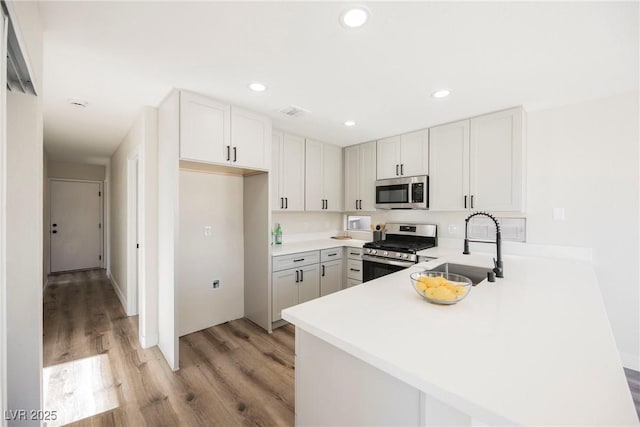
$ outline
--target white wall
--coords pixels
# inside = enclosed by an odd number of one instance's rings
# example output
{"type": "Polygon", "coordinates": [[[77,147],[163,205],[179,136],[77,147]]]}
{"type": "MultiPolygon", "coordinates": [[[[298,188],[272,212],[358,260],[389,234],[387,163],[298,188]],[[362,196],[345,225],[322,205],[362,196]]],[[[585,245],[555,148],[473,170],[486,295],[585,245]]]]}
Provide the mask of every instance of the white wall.
{"type": "Polygon", "coordinates": [[[105,166],[101,165],[97,165],[77,163],[56,161],[50,160],[48,166],[48,178],[74,179],[81,180],[104,181],[105,177],[105,166]]]}
{"type": "Polygon", "coordinates": [[[604,301],[621,356],[625,365],[640,371],[640,359],[639,202],[639,96],[636,92],[528,114],[528,187],[527,194],[529,242],[576,246],[593,247],[594,262],[604,301]],[[554,221],[551,214],[554,207],[565,207],[566,221],[554,221]]]}
{"type": "Polygon", "coordinates": [[[157,345],[158,329],[157,289],[158,268],[157,253],[158,211],[157,204],[158,182],[157,155],[157,109],[149,107],[144,107],[127,135],[110,159],[109,176],[109,202],[110,206],[109,241],[109,273],[125,309],[129,315],[136,314],[135,298],[131,298],[133,289],[129,289],[128,276],[129,261],[128,250],[136,250],[127,246],[128,219],[127,215],[129,202],[127,185],[129,160],[136,151],[139,155],[139,166],[141,179],[144,183],[144,197],[140,204],[144,212],[144,219],[140,233],[141,238],[139,254],[143,273],[140,278],[138,297],[140,301],[140,339],[143,347],[157,345]]]}
{"type": "MultiPolygon", "coordinates": [[[[43,247],[43,134],[41,97],[10,92],[7,97],[6,242],[6,351],[7,409],[19,409],[38,410],[42,407],[41,391],[42,387],[42,289],[43,267],[42,263],[43,247]]],[[[36,91],[41,95],[42,69],[42,32],[37,2],[8,2],[7,5],[20,42],[22,51],[29,65],[36,91]]],[[[19,425],[39,425],[38,421],[24,421],[19,425]]]]}
{"type": "Polygon", "coordinates": [[[180,336],[244,316],[244,262],[243,219],[243,178],[239,176],[230,176],[188,171],[180,171],[179,180],[179,236],[176,256],[178,296],[178,323],[180,336]],[[204,226],[212,226],[212,237],[204,237],[204,226]],[[220,280],[220,288],[213,290],[212,283],[214,279],[220,280]]]}
{"type": "Polygon", "coordinates": [[[276,223],[280,223],[283,233],[283,241],[285,242],[295,238],[297,234],[331,233],[343,230],[343,213],[305,212],[284,212],[274,211],[272,214],[272,230],[276,223]]]}

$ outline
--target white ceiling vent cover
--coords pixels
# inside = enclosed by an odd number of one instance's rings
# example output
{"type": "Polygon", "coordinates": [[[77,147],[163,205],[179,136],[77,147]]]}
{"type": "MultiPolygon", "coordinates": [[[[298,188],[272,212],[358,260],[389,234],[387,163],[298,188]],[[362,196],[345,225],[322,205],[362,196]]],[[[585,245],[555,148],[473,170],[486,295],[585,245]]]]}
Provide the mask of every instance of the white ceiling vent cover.
{"type": "Polygon", "coordinates": [[[310,111],[305,109],[304,108],[292,105],[292,106],[287,107],[280,110],[279,112],[284,115],[291,118],[295,118],[300,117],[306,114],[310,113],[310,111]]]}

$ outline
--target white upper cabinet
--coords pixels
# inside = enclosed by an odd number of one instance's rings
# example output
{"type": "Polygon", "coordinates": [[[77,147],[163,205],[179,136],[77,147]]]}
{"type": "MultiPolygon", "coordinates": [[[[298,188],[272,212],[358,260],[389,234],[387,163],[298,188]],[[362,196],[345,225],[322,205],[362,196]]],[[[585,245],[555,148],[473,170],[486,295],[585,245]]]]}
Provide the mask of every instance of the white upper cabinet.
{"type": "Polygon", "coordinates": [[[271,171],[272,177],[271,183],[272,187],[272,210],[291,210],[300,211],[304,210],[305,172],[305,139],[297,136],[283,133],[279,131],[273,132],[272,149],[273,154],[271,171]]]}
{"type": "Polygon", "coordinates": [[[345,176],[345,210],[349,211],[356,210],[360,210],[371,211],[375,210],[376,153],[377,150],[376,141],[352,146],[344,148],[345,176]]]}
{"type": "Polygon", "coordinates": [[[383,179],[394,178],[402,176],[409,176],[424,175],[428,174],[428,151],[429,147],[428,130],[423,130],[380,140],[377,143],[377,179],[383,179]]]}
{"type": "Polygon", "coordinates": [[[523,138],[522,129],[523,111],[520,107],[437,127],[430,128],[430,178],[430,209],[443,211],[452,210],[470,210],[519,211],[523,210],[523,138]]]}
{"type": "Polygon", "coordinates": [[[469,205],[469,119],[459,122],[430,128],[429,179],[430,190],[429,199],[430,210],[451,211],[467,209],[469,205]]]}
{"type": "Polygon", "coordinates": [[[227,161],[227,149],[230,145],[231,137],[231,107],[227,104],[222,103],[203,96],[183,91],[180,94],[180,158],[184,160],[212,163],[223,163],[227,161]]]}
{"type": "Polygon", "coordinates": [[[381,179],[394,178],[399,176],[401,159],[400,154],[400,136],[394,136],[396,137],[387,138],[377,141],[377,179],[381,179]]]}
{"type": "Polygon", "coordinates": [[[231,166],[252,169],[268,170],[271,162],[271,144],[272,132],[270,119],[255,113],[220,102],[204,96],[184,91],[180,91],[180,159],[198,162],[224,164],[231,166]]]}
{"type": "Polygon", "coordinates": [[[471,119],[470,124],[470,193],[473,198],[471,209],[477,210],[515,211],[523,209],[523,133],[522,129],[523,111],[520,107],[471,119]]]}
{"type": "Polygon", "coordinates": [[[341,147],[314,141],[306,139],[305,166],[305,210],[310,211],[343,211],[343,159],[341,147]]]}
{"type": "Polygon", "coordinates": [[[231,107],[231,153],[229,161],[234,166],[255,169],[269,169],[271,160],[272,123],[270,119],[264,116],[236,107],[231,107]]]}

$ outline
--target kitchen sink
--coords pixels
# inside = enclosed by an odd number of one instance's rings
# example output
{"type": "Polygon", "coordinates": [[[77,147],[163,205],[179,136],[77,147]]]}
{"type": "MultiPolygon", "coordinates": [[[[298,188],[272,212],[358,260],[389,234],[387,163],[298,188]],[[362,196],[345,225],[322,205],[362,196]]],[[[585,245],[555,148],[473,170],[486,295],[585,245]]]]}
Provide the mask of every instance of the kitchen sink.
{"type": "Polygon", "coordinates": [[[459,264],[448,263],[444,263],[428,271],[447,272],[452,273],[468,277],[472,282],[474,286],[482,281],[487,278],[487,272],[493,271],[491,269],[483,267],[472,266],[459,264]]]}

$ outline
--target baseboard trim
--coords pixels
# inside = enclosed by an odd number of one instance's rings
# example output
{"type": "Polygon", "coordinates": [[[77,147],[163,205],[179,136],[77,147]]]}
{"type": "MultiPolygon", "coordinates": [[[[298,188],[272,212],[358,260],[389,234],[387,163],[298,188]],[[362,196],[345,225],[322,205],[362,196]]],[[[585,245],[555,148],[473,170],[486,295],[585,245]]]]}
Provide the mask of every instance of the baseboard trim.
{"type": "Polygon", "coordinates": [[[107,270],[107,275],[111,283],[114,290],[120,301],[124,311],[127,313],[127,308],[126,310],[127,305],[126,300],[119,287],[119,286],[109,270],[107,270]]]}
{"type": "Polygon", "coordinates": [[[147,349],[154,346],[158,345],[158,342],[159,338],[158,334],[152,334],[154,335],[146,336],[146,337],[141,335],[139,338],[140,343],[143,349],[147,349]]]}
{"type": "Polygon", "coordinates": [[[640,356],[622,352],[621,351],[620,355],[623,366],[629,369],[631,369],[635,371],[640,371],[640,356]]]}

